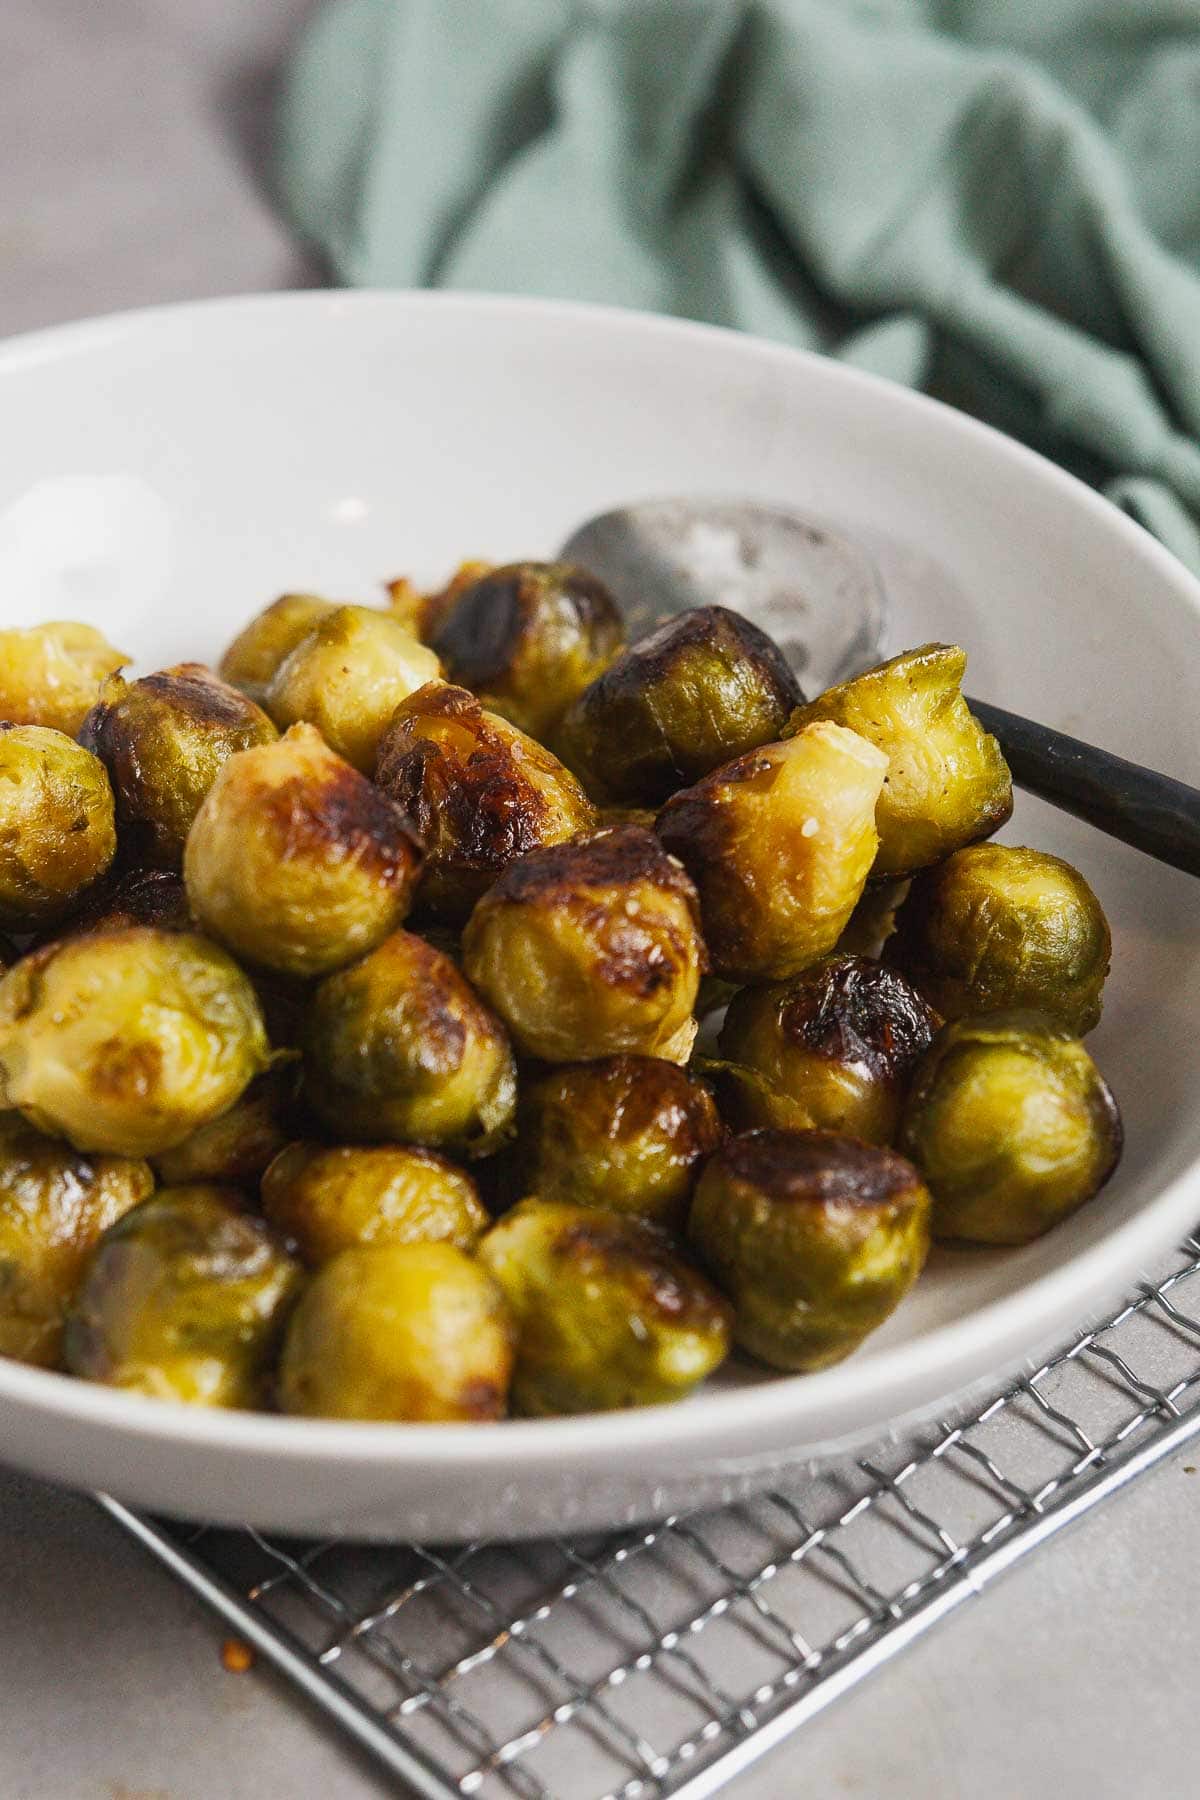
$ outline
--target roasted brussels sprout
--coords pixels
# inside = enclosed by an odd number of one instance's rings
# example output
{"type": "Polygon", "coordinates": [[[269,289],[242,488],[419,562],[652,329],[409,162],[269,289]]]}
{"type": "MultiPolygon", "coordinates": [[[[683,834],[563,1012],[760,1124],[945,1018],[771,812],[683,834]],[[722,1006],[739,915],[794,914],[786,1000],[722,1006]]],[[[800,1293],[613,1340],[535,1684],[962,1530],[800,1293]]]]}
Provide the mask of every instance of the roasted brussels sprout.
{"type": "Polygon", "coordinates": [[[117,1157],[85,1157],[31,1128],[16,1113],[0,1117],[0,1355],[51,1368],[59,1362],[65,1308],[75,1295],[87,1259],[103,1232],[126,1212],[149,1196],[155,1183],[146,1162],[117,1157]]]}
{"type": "Polygon", "coordinates": [[[266,1064],[269,1052],[262,1018],[250,981],[223,951],[199,936],[143,927],[66,939],[26,956],[0,980],[0,1086],[3,1104],[18,1108],[36,1128],[66,1138],[77,1150],[152,1157],[178,1144],[199,1127],[227,1110],[266,1064]]]}
{"type": "Polygon", "coordinates": [[[513,1360],[513,1327],[497,1284],[478,1263],[447,1242],[358,1246],[343,1250],[314,1276],[290,1321],[280,1365],[279,1398],[285,1411],[308,1416],[364,1420],[484,1422],[503,1416],[513,1360]]]}
{"type": "Polygon", "coordinates": [[[405,915],[419,872],[420,850],[406,818],[394,802],[329,749],[312,726],[296,726],[277,742],[241,753],[226,763],[197,816],[187,842],[184,867],[189,901],[203,927],[249,961],[298,976],[318,975],[354,960],[383,940],[405,915]]]}
{"type": "Polygon", "coordinates": [[[837,1131],[878,1144],[890,1144],[898,1126],[902,1101],[917,1062],[928,1047],[940,1021],[918,992],[897,972],[865,958],[841,955],[827,958],[786,982],[742,990],[732,1001],[718,1040],[722,1055],[747,1066],[765,1079],[755,1106],[755,1089],[748,1089],[740,1125],[837,1131]]]}
{"type": "Polygon", "coordinates": [[[484,705],[538,738],[554,730],[569,704],[612,662],[624,643],[623,617],[607,588],[588,572],[569,564],[526,562],[495,568],[464,588],[434,628],[430,640],[452,679],[477,692],[484,705]]]}
{"type": "Polygon", "coordinates": [[[219,665],[219,676],[260,705],[264,704],[268,688],[278,668],[303,639],[326,617],[337,610],[340,603],[309,594],[289,593],[281,596],[251,620],[227,648],[219,665]]]}
{"type": "Polygon", "coordinates": [[[1111,933],[1101,905],[1083,876],[1069,864],[1043,851],[988,843],[969,847],[917,878],[897,917],[897,930],[884,947],[885,960],[904,971],[946,1019],[1009,1008],[1031,1008],[1049,1013],[1082,1036],[1100,1022],[1102,990],[1110,965],[1111,933]]]}
{"type": "Polygon", "coordinates": [[[437,918],[461,923],[507,863],[532,848],[564,842],[596,827],[596,813],[575,778],[543,747],[506,720],[484,710],[477,699],[463,688],[440,683],[429,683],[399,705],[381,741],[376,783],[401,807],[416,827],[427,852],[419,899],[437,918]]]}
{"type": "Polygon", "coordinates": [[[773,641],[747,619],[718,605],[682,612],[624,651],[576,700],[562,720],[553,745],[597,799],[651,806],[743,753],[781,737],[790,712],[803,698],[791,669],[773,641]]]}
{"type": "Polygon", "coordinates": [[[889,766],[875,816],[880,839],[874,874],[898,877],[941,861],[958,849],[994,833],[1012,814],[1012,778],[998,744],[975,719],[960,691],[967,658],[960,647],[933,643],[902,654],[799,707],[788,729],[796,731],[817,720],[828,720],[855,730],[889,756],[889,766]]]}
{"type": "Polygon", "coordinates": [[[356,1140],[408,1142],[484,1155],[495,1148],[508,1131],[515,1107],[516,1079],[512,1052],[502,1025],[483,1004],[451,960],[418,937],[398,931],[362,961],[325,979],[315,991],[303,1036],[307,1093],[313,1108],[334,1133],[356,1140]]]}
{"type": "Polygon", "coordinates": [[[34,627],[0,630],[0,719],[18,724],[46,726],[74,738],[98,696],[103,680],[130,660],[112,646],[96,628],[76,622],[56,622],[34,627]]]}
{"type": "Polygon", "coordinates": [[[45,929],[35,941],[35,948],[64,937],[145,925],[168,931],[194,929],[182,875],[174,870],[132,868],[111,876],[89,892],[81,905],[63,923],[45,929]]]}
{"type": "Polygon", "coordinates": [[[100,699],[83,724],[79,740],[106,765],[115,791],[123,853],[141,865],[178,868],[192,821],[219,770],[234,753],[274,740],[278,734],[267,715],[245,696],[200,664],[188,663],[163,670],[130,684],[115,674],[105,682],[100,699]]]}
{"type": "Polygon", "coordinates": [[[56,729],[0,724],[0,925],[23,932],[59,919],[106,873],[116,851],[113,796],[106,772],[97,758],[56,729]]]}
{"type": "Polygon", "coordinates": [[[861,894],[876,851],[875,806],[887,764],[883,754],[851,730],[822,721],[786,741],[751,752],[673,797],[659,816],[658,833],[665,846],[684,864],[699,890],[704,933],[715,974],[743,983],[790,977],[833,949],[861,894]]]}
{"type": "Polygon", "coordinates": [[[708,1088],[671,1062],[649,1057],[625,1055],[556,1068],[532,1084],[522,1098],[514,1157],[529,1192],[546,1201],[562,1201],[639,1215],[667,1229],[682,1230],[690,1197],[704,1160],[720,1143],[723,1132],[708,1088]]]}
{"type": "Polygon", "coordinates": [[[905,1111],[899,1145],[921,1169],[933,1196],[934,1236],[1017,1246],[1038,1237],[1093,1196],[1112,1175],[1121,1154],[1123,1135],[1117,1103],[1086,1050],[1067,1028],[1042,1014],[1014,1010],[954,1021],[943,1028],[919,1067],[905,1111]]]}
{"type": "Polygon", "coordinates": [[[151,1161],[162,1184],[172,1186],[213,1183],[253,1190],[273,1159],[292,1140],[299,1123],[298,1091],[300,1071],[296,1060],[272,1068],[252,1082],[232,1107],[201,1127],[176,1146],[155,1156],[151,1161]]]}
{"type": "Polygon", "coordinates": [[[920,1274],[929,1246],[930,1196],[916,1169],[896,1152],[828,1132],[760,1130],[732,1139],[710,1159],[696,1189],[689,1222],[690,1241],[735,1308],[734,1337],[740,1346],[775,1369],[814,1371],[842,1360],[893,1312],[920,1274]]]}
{"type": "Polygon", "coordinates": [[[463,1250],[470,1247],[491,1222],[469,1175],[431,1150],[396,1144],[329,1146],[300,1140],[283,1149],[268,1168],[262,1182],[262,1204],[266,1217],[292,1242],[305,1263],[319,1266],[353,1245],[448,1242],[463,1250]]]}
{"type": "Polygon", "coordinates": [[[253,1408],[263,1401],[266,1378],[288,1314],[300,1289],[303,1273],[261,1220],[245,1214],[235,1193],[215,1186],[193,1185],[164,1190],[120,1219],[104,1236],[92,1259],[65,1332],[65,1356],[72,1374],[158,1398],[218,1407],[253,1408]]]}
{"type": "Polygon", "coordinates": [[[389,612],[409,631],[423,642],[430,644],[442,620],[450,611],[462,593],[488,573],[495,565],[489,561],[477,558],[467,560],[460,564],[443,588],[432,591],[423,591],[408,577],[395,578],[385,583],[389,612]]]}
{"type": "Polygon", "coordinates": [[[373,773],[381,737],[397,705],[422,685],[441,676],[439,658],[386,612],[364,607],[344,606],[323,617],[286,657],[270,681],[265,701],[268,712],[281,729],[303,721],[315,725],[331,748],[362,773],[373,773]]]}
{"type": "Polygon", "coordinates": [[[603,1209],[527,1200],[501,1220],[480,1242],[479,1255],[504,1292],[517,1322],[518,1345],[512,1392],[514,1408],[529,1415],[569,1414],[672,1401],[681,1398],[724,1360],[729,1348],[730,1317],[727,1305],[706,1280],[675,1253],[664,1235],[641,1219],[603,1209]]]}
{"type": "Polygon", "coordinates": [[[654,836],[638,827],[623,827],[578,843],[530,852],[509,865],[474,910],[463,937],[465,972],[506,1021],[520,1050],[549,1062],[577,1061],[630,1051],[685,1062],[696,1032],[692,1012],[705,962],[694,889],[680,865],[662,851],[654,836]]]}

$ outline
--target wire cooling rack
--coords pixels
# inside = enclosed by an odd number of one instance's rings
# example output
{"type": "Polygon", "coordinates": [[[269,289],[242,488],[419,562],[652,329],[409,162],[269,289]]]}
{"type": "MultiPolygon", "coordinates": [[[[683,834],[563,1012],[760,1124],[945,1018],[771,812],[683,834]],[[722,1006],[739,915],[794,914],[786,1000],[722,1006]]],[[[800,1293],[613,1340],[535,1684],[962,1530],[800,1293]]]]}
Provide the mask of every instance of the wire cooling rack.
{"type": "Polygon", "coordinates": [[[396,1777],[396,1790],[447,1800],[476,1794],[486,1800],[696,1800],[715,1792],[782,1738],[1044,1540],[1200,1432],[1200,1237],[1191,1237],[1109,1317],[982,1407],[734,1507],[596,1539],[452,1548],[290,1542],[258,1533],[162,1524],[102,1496],[99,1503],[396,1777]]]}

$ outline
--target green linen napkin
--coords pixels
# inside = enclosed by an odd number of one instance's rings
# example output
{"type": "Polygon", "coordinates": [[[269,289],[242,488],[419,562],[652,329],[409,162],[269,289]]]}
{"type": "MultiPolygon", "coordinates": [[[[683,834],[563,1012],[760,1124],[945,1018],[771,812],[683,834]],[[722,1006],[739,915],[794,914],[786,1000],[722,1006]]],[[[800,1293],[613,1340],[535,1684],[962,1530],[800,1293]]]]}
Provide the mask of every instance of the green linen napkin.
{"type": "Polygon", "coordinates": [[[1200,572],[1200,0],[561,0],[336,0],[314,18],[286,77],[278,146],[278,188],[293,223],[326,253],[338,278],[351,284],[450,287],[592,299],[714,321],[828,353],[933,392],[1009,431],[1091,480],[1200,572]]]}

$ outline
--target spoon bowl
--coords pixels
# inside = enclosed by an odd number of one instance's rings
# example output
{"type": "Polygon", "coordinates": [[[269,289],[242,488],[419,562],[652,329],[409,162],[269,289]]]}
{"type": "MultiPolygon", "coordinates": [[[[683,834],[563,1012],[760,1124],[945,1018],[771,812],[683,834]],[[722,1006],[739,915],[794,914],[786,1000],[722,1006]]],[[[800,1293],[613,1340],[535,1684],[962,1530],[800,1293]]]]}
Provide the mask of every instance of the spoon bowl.
{"type": "Polygon", "coordinates": [[[718,604],[744,615],[774,638],[808,693],[815,693],[880,661],[887,618],[886,596],[873,561],[866,551],[821,519],[787,508],[736,500],[668,498],[640,502],[601,514],[575,530],[562,547],[562,559],[580,564],[604,581],[621,604],[634,639],[683,609],[718,604]]]}

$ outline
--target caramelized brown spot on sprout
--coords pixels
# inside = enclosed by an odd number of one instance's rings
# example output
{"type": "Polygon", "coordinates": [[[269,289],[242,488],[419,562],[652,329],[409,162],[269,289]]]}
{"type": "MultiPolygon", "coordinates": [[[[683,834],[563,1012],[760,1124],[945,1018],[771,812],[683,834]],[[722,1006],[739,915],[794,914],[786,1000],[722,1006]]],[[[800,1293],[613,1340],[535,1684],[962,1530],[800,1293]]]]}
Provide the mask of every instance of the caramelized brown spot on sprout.
{"type": "Polygon", "coordinates": [[[830,1132],[759,1130],[731,1139],[717,1155],[724,1172],[770,1194],[772,1199],[801,1204],[822,1204],[843,1199],[862,1206],[874,1206],[891,1201],[910,1191],[920,1180],[911,1163],[898,1153],[830,1132]]]}

